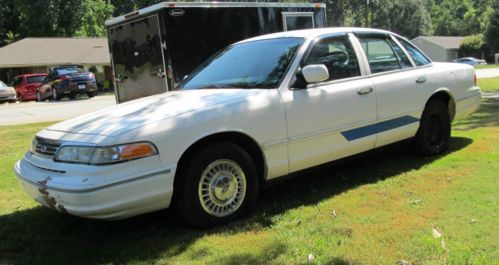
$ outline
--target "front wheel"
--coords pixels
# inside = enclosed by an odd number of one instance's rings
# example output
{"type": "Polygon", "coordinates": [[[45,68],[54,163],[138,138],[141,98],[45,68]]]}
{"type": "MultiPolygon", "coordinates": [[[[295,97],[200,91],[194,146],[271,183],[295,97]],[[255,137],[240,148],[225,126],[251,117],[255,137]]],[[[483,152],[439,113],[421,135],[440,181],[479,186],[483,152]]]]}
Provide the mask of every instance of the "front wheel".
{"type": "Polygon", "coordinates": [[[451,131],[451,121],[447,106],[443,102],[434,100],[428,103],[422,115],[419,128],[415,137],[415,140],[417,147],[422,154],[427,155],[437,155],[447,150],[449,143],[451,131]]]}
{"type": "Polygon", "coordinates": [[[255,206],[258,193],[258,179],[254,163],[249,154],[239,146],[232,143],[220,143],[209,145],[192,158],[191,162],[182,175],[182,186],[180,189],[181,194],[179,197],[178,206],[184,218],[190,225],[200,228],[207,228],[222,224],[241,217],[250,212],[255,206]]]}
{"type": "Polygon", "coordinates": [[[57,90],[54,86],[52,89],[52,99],[55,101],[60,101],[61,99],[62,98],[58,95],[57,90]]]}

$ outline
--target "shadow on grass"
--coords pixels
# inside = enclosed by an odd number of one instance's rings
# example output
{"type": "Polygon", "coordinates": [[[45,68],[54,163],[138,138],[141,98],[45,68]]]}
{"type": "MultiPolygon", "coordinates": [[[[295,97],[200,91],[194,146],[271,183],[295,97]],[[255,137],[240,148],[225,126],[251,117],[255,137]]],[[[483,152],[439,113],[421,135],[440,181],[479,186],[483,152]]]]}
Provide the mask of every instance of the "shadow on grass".
{"type": "Polygon", "coordinates": [[[468,130],[476,128],[483,127],[499,126],[499,98],[483,98],[481,101],[480,109],[475,113],[464,119],[458,120],[454,122],[453,130],[468,130]]]}
{"type": "MultiPolygon", "coordinates": [[[[422,157],[409,150],[410,142],[402,142],[349,159],[308,170],[300,173],[300,178],[294,178],[274,187],[262,191],[256,213],[249,218],[207,231],[200,231],[186,227],[173,211],[166,210],[121,221],[108,222],[84,219],[61,214],[43,207],[20,211],[0,217],[0,264],[93,264],[110,263],[117,264],[142,262],[147,263],[155,263],[159,259],[163,259],[184,253],[195,241],[204,236],[215,233],[233,234],[265,228],[272,225],[272,217],[291,209],[305,205],[312,205],[358,186],[377,182],[422,167],[439,157],[422,157]]],[[[220,257],[216,264],[255,264],[268,263],[286,251],[287,246],[277,241],[257,255],[241,253],[220,257]]],[[[471,143],[472,139],[452,137],[448,154],[462,149],[471,143]]],[[[209,255],[209,250],[191,255],[193,260],[209,255]]],[[[333,258],[329,264],[350,264],[339,258],[333,258]]]]}

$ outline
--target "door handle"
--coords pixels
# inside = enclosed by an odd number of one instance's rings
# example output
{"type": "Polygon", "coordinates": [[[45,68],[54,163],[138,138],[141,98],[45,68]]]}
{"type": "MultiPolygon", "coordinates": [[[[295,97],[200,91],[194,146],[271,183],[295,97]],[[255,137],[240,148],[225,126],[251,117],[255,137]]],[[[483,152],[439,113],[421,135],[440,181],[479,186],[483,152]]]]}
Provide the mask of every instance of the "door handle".
{"type": "Polygon", "coordinates": [[[357,93],[360,95],[364,95],[370,93],[374,92],[373,91],[373,88],[371,87],[367,88],[357,90],[357,93]]]}
{"type": "Polygon", "coordinates": [[[422,77],[419,77],[416,81],[416,83],[422,83],[426,82],[426,78],[422,77]]]}

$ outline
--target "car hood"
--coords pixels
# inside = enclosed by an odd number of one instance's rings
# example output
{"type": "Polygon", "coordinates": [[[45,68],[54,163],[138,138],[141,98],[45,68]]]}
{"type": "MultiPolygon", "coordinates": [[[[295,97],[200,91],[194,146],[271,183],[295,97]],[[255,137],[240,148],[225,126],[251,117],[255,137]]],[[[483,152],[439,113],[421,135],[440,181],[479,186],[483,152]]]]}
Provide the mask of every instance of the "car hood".
{"type": "Polygon", "coordinates": [[[258,93],[257,90],[239,89],[207,89],[200,90],[175,91],[131,101],[104,109],[68,120],[52,126],[46,129],[50,131],[106,136],[116,136],[137,128],[166,119],[189,112],[200,111],[214,105],[230,102],[234,102],[243,99],[250,94],[254,93],[258,93]]]}

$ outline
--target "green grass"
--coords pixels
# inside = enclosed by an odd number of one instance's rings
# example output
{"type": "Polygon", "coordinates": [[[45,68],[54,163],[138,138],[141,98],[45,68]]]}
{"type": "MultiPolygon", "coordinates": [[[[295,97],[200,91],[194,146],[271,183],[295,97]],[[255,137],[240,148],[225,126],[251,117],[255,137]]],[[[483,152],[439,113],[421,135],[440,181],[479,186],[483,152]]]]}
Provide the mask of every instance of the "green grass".
{"type": "Polygon", "coordinates": [[[499,64],[488,64],[484,65],[478,64],[479,65],[474,65],[475,69],[479,69],[492,68],[499,68],[499,64]]]}
{"type": "Polygon", "coordinates": [[[499,77],[495,77],[491,78],[481,78],[477,80],[478,85],[484,93],[485,92],[495,92],[495,93],[499,92],[499,77]]]}
{"type": "Polygon", "coordinates": [[[306,264],[308,254],[314,254],[314,264],[393,264],[402,259],[414,264],[499,264],[499,218],[498,214],[499,178],[499,100],[485,100],[480,111],[467,119],[455,122],[455,128],[448,153],[437,157],[423,157],[413,153],[408,143],[393,145],[341,163],[336,163],[312,170],[300,177],[263,191],[255,214],[248,218],[216,229],[201,231],[186,227],[173,211],[166,210],[121,221],[105,222],[72,217],[38,206],[24,194],[12,171],[13,165],[29,147],[32,135],[46,124],[0,127],[0,137],[3,141],[0,147],[0,264],[264,264],[306,264]],[[443,235],[435,239],[431,231],[435,228],[443,235]],[[331,214],[334,209],[337,215],[335,219],[331,214]]]}

